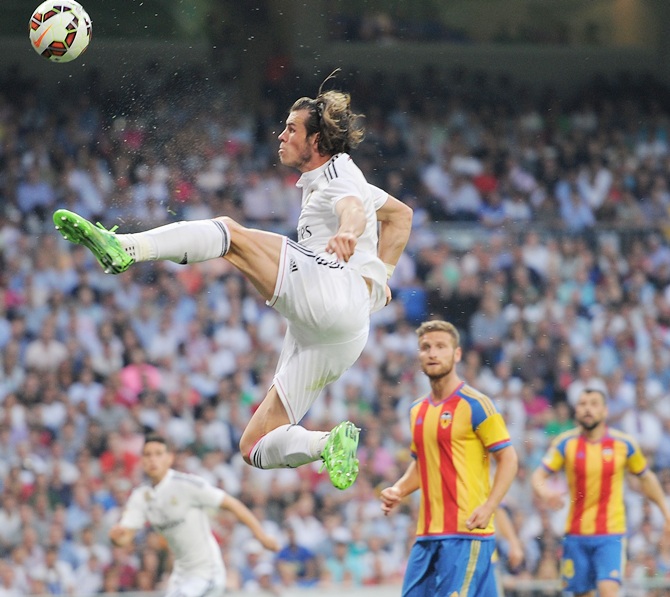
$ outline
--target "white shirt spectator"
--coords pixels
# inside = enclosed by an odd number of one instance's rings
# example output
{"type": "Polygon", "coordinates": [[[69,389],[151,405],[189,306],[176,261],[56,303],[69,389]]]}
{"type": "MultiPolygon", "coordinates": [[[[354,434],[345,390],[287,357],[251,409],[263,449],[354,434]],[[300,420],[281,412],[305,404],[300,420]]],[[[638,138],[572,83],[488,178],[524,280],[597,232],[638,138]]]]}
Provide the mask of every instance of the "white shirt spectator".
{"type": "Polygon", "coordinates": [[[173,416],[168,421],[165,429],[165,433],[178,448],[184,448],[195,440],[195,436],[192,423],[178,416],[173,416]]]}
{"type": "Polygon", "coordinates": [[[26,349],[24,361],[27,368],[31,368],[40,371],[55,371],[68,357],[67,347],[61,342],[53,338],[38,338],[29,343],[26,349]]]}
{"type": "Polygon", "coordinates": [[[76,587],[74,573],[72,567],[69,563],[62,560],[57,560],[51,563],[48,551],[45,563],[30,571],[30,576],[43,582],[45,585],[49,594],[58,595],[64,595],[73,594],[76,587]]]}
{"type": "Polygon", "coordinates": [[[15,498],[6,496],[3,502],[3,506],[0,510],[0,543],[6,546],[15,544],[20,540],[21,521],[15,498]]]}
{"type": "Polygon", "coordinates": [[[102,566],[97,557],[91,557],[79,566],[74,573],[74,578],[78,593],[85,595],[94,595],[100,592],[103,586],[103,573],[102,566]]]}
{"type": "Polygon", "coordinates": [[[640,408],[639,399],[635,408],[629,410],[623,417],[620,424],[621,429],[636,439],[644,453],[649,456],[653,455],[657,451],[663,436],[663,431],[661,419],[653,411],[640,408]]]}
{"type": "Polygon", "coordinates": [[[104,386],[98,382],[87,378],[76,382],[71,385],[68,391],[68,398],[70,403],[74,405],[84,402],[87,408],[87,414],[92,417],[97,417],[100,409],[100,405],[104,391],[104,386]]]}

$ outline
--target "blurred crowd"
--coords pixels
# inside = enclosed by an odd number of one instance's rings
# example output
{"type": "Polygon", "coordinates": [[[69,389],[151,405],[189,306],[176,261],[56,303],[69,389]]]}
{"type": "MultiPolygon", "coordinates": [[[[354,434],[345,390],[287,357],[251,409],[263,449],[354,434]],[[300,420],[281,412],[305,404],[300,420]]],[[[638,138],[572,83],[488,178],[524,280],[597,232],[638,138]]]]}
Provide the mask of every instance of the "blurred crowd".
{"type": "MultiPolygon", "coordinates": [[[[410,460],[408,406],[428,389],[416,361],[415,325],[427,318],[447,318],[461,330],[464,352],[460,375],[492,398],[504,415],[522,465],[505,502],[526,550],[521,569],[506,569],[506,544],[500,541],[501,565],[511,587],[515,579],[557,580],[564,512],[550,512],[534,500],[527,479],[553,437],[572,426],[572,406],[584,386],[603,387],[609,398],[611,424],[635,436],[670,495],[670,249],[666,235],[670,202],[667,92],[652,80],[625,78],[611,86],[601,81],[567,100],[548,90],[536,98],[506,79],[490,80],[479,73],[430,71],[402,84],[388,76],[346,79],[356,109],[366,114],[367,142],[353,155],[370,180],[415,208],[414,232],[391,281],[395,301],[374,316],[369,344],[356,365],[323,393],[304,422],[308,428],[327,429],[347,417],[361,426],[361,474],[352,489],[340,493],[315,466],[263,472],[243,463],[236,446],[246,422],[269,386],[284,330],[283,321],[223,259],[185,267],[166,262],[137,265],[118,277],[105,275],[87,250],[68,244],[53,229],[51,211],[62,206],[125,232],[179,220],[228,215],[252,225],[292,234],[299,205],[296,173],[276,165],[277,136],[288,107],[298,95],[314,95],[318,83],[299,90],[274,85],[258,107],[242,101],[235,87],[214,85],[196,72],[165,78],[149,68],[144,80],[102,92],[99,83],[57,102],[34,82],[7,74],[0,89],[0,596],[83,594],[162,588],[172,558],[160,536],[148,529],[133,549],[113,548],[107,537],[132,487],[143,480],[138,458],[146,431],[163,432],[178,449],[176,468],[203,476],[244,501],[285,546],[277,556],[269,553],[225,513],[214,514],[214,530],[228,566],[228,588],[278,594],[297,586],[350,586],[400,582],[415,529],[416,495],[392,516],[382,517],[377,491],[396,480],[410,460]]],[[[670,537],[660,534],[659,514],[634,491],[629,492],[629,578],[670,577],[670,537]]]]}

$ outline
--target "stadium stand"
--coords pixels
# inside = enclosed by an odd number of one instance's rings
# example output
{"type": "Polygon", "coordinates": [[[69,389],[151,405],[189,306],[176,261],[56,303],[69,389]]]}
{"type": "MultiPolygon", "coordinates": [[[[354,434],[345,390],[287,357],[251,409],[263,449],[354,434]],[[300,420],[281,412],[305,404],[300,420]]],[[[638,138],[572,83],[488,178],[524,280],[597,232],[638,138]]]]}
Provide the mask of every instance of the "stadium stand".
{"type": "MultiPolygon", "coordinates": [[[[144,432],[158,430],[179,447],[178,468],[200,474],[249,504],[271,532],[302,547],[299,559],[271,557],[225,514],[217,517],[214,529],[227,563],[229,590],[281,592],[296,587],[358,587],[400,582],[414,533],[415,499],[390,518],[382,516],[376,493],[402,471],[409,457],[407,406],[427,389],[416,369],[414,325],[429,316],[451,319],[464,338],[463,377],[491,396],[504,414],[521,458],[521,469],[506,503],[525,546],[525,565],[505,574],[510,596],[549,595],[555,590],[564,512],[551,513],[533,499],[527,479],[553,436],[569,426],[574,396],[586,385],[602,384],[610,399],[611,423],[636,436],[670,494],[670,372],[669,121],[667,90],[651,79],[629,77],[612,86],[598,81],[568,100],[549,91],[534,99],[508,80],[489,80],[473,73],[437,73],[445,85],[431,84],[426,72],[399,88],[394,80],[351,78],[346,84],[367,121],[368,138],[355,156],[369,178],[415,208],[415,226],[409,248],[392,279],[395,301],[375,316],[370,342],[359,362],[324,394],[307,417],[306,426],[323,427],[349,417],[363,429],[360,452],[362,473],[352,489],[339,493],[315,467],[261,472],[242,463],[236,445],[248,416],[267,388],[282,336],[282,320],[224,260],[186,267],[165,263],[137,266],[119,277],[105,276],[88,252],[64,242],[53,230],[50,213],[60,206],[129,231],[172,221],[229,214],[253,224],[290,232],[299,197],[294,174],[275,165],[276,133],[295,89],[273,88],[269,101],[251,114],[234,88],[208,82],[196,70],[168,80],[138,79],[131,94],[98,89],[56,104],[32,81],[7,73],[0,89],[0,595],[150,591],[160,589],[172,562],[164,542],[150,530],[142,534],[139,551],[112,547],[106,535],[130,489],[140,480],[137,457],[144,432]]],[[[658,513],[630,491],[628,584],[670,576],[669,537],[659,534],[658,513]]]]}

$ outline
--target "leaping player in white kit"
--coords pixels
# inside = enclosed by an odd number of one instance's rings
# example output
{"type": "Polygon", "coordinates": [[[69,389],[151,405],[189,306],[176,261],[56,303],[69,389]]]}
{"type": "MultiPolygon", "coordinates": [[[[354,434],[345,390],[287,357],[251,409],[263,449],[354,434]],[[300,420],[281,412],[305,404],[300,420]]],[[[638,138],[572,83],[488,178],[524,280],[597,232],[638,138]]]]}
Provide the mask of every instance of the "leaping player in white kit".
{"type": "Polygon", "coordinates": [[[296,186],[302,188],[302,205],[298,223],[298,243],[278,234],[247,228],[226,216],[207,220],[179,222],[135,234],[114,234],[69,211],[57,209],[53,219],[58,230],[68,240],[89,248],[107,273],[119,274],[138,261],[167,260],[183,264],[224,257],[250,280],[269,304],[285,316],[289,324],[272,386],[247,425],[239,445],[245,461],[259,468],[296,467],[322,459],[334,486],[346,490],[358,475],[357,447],[359,430],[348,420],[338,425],[330,432],[310,431],[298,425],[326,384],[338,379],[360,356],[369,335],[370,313],[382,308],[392,298],[387,282],[408,240],[412,221],[412,209],[369,183],[347,153],[362,141],[363,131],[358,125],[359,116],[351,111],[349,94],[338,91],[319,92],[316,98],[299,98],[290,109],[284,129],[279,136],[279,158],[282,164],[298,169],[302,174],[296,186]]]}
{"type": "Polygon", "coordinates": [[[225,509],[231,511],[242,523],[246,524],[265,548],[274,551],[279,549],[279,543],[264,531],[259,521],[244,504],[221,489],[214,487],[198,476],[177,472],[171,468],[174,456],[165,439],[158,435],[149,435],[145,440],[142,455],[143,470],[151,483],[133,489],[119,523],[111,528],[109,533],[111,541],[118,546],[126,546],[132,543],[137,532],[148,523],[158,532],[165,537],[174,556],[174,566],[169,580],[166,597],[220,597],[225,589],[225,569],[220,550],[212,533],[207,509],[225,509]]]}

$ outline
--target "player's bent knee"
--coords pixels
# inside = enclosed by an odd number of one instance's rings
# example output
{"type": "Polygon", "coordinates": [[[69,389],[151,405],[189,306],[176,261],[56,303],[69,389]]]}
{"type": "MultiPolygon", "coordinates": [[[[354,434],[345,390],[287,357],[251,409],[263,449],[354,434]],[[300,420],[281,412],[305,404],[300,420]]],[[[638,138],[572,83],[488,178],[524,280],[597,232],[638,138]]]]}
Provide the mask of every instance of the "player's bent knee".
{"type": "Polygon", "coordinates": [[[252,234],[253,229],[244,226],[235,220],[228,216],[221,216],[213,219],[223,223],[228,231],[230,236],[230,249],[233,254],[245,254],[256,244],[252,234]]]}
{"type": "Polygon", "coordinates": [[[233,238],[243,232],[246,228],[238,222],[229,216],[219,216],[213,219],[224,223],[230,232],[233,238]]]}
{"type": "Polygon", "coordinates": [[[247,464],[252,464],[250,456],[253,449],[256,444],[261,438],[254,438],[250,436],[244,434],[240,440],[239,445],[239,449],[242,456],[244,460],[247,464]]]}

